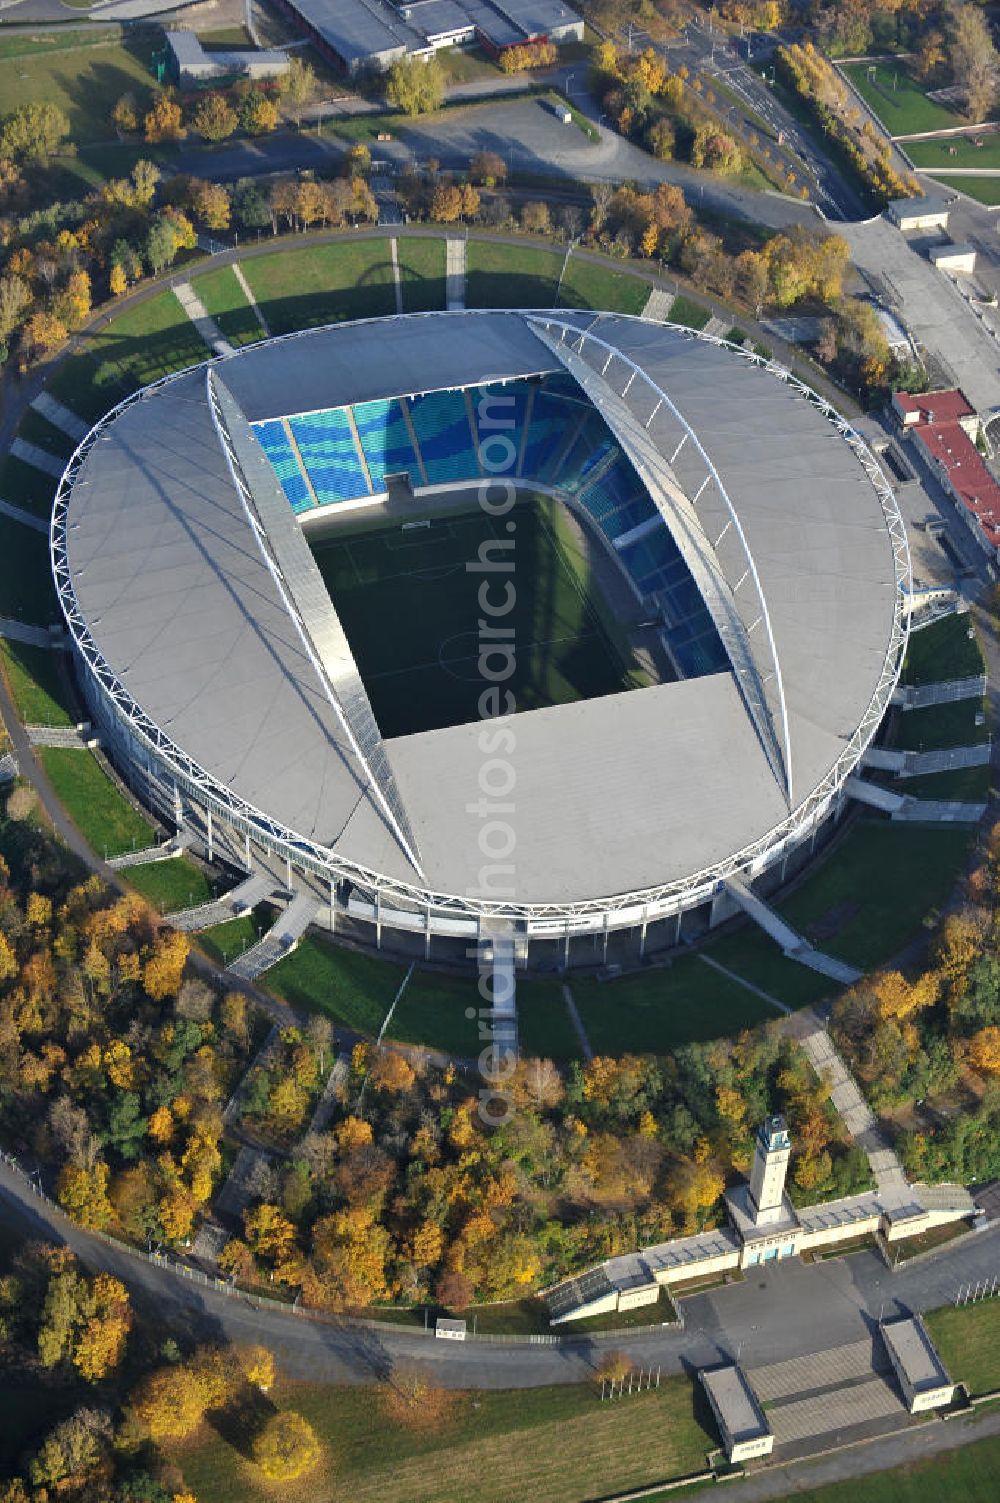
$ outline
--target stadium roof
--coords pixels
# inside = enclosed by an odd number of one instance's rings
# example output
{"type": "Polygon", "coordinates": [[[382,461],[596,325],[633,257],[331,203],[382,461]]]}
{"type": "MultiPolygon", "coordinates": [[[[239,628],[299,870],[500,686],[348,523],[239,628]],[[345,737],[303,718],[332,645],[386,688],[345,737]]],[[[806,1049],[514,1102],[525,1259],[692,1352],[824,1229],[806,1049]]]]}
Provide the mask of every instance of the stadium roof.
{"type": "MultiPolygon", "coordinates": [[[[483,861],[479,846],[479,726],[461,725],[384,742],[386,762],[420,855],[415,867],[335,702],[251,527],[210,410],[205,370],[199,368],[145,394],[105,427],[86,455],[70,496],[65,537],[69,579],[92,643],[125,695],[202,769],[255,809],[332,853],[331,858],[433,894],[476,895],[483,861]]],[[[603,342],[584,351],[592,362],[608,348],[623,352],[606,378],[663,452],[662,471],[688,498],[705,489],[705,461],[692,440],[677,448],[678,426],[653,413],[652,387],[626,378],[633,362],[668,395],[708,454],[718,481],[697,503],[713,536],[726,488],[755,562],[783,681],[795,799],[801,805],[850,751],[880,686],[898,612],[897,563],[879,498],[866,471],[831,421],[800,393],[757,365],[689,333],[614,315],[552,315],[603,342]]],[[[675,883],[769,836],[789,815],[787,796],[733,673],[724,673],[516,715],[515,903],[538,906],[579,903],[675,883]]],[[[327,328],[249,348],[213,366],[246,420],[557,370],[561,355],[528,314],[471,312],[415,316],[327,328]]],[[[720,539],[717,551],[728,576],[740,561],[720,539]]],[[[763,643],[763,633],[747,622],[748,641],[763,643]]],[[[766,652],[758,663],[762,681],[772,672],[766,652]]]]}

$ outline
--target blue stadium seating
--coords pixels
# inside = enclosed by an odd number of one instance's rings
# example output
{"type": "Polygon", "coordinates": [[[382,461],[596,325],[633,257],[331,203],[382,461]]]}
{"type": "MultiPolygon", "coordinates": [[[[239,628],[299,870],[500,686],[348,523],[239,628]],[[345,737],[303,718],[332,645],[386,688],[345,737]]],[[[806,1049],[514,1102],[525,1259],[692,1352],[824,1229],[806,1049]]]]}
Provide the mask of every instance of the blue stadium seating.
{"type": "Polygon", "coordinates": [[[410,411],[429,483],[435,484],[478,479],[480,475],[464,395],[461,391],[441,391],[410,399],[410,411]]]}
{"type": "Polygon", "coordinates": [[[303,462],[319,502],[325,505],[366,496],[370,493],[357,451],[346,410],[339,408],[291,418],[289,424],[301,453],[303,462]]]}
{"type": "Polygon", "coordinates": [[[522,381],[511,381],[474,388],[471,393],[477,426],[480,422],[480,404],[485,401],[490,404],[486,410],[487,424],[480,432],[480,440],[492,432],[505,434],[519,448],[527,411],[528,385],[522,381]]]}
{"type": "Polygon", "coordinates": [[[620,556],[628,571],[644,594],[660,594],[667,623],[666,635],[681,669],[688,677],[720,671],[728,666],[728,658],[707,608],[667,527],[663,525],[620,550],[620,556]]]}
{"type": "Polygon", "coordinates": [[[399,400],[379,400],[355,405],[352,410],[373,485],[376,490],[384,489],[385,475],[407,471],[413,486],[419,486],[423,483],[410,435],[399,400]]]}
{"type": "Polygon", "coordinates": [[[551,394],[543,387],[538,387],[531,410],[531,418],[523,453],[521,473],[523,477],[539,479],[546,461],[553,457],[560,442],[565,440],[568,422],[578,421],[579,409],[572,406],[563,398],[551,394]]]}
{"type": "Polygon", "coordinates": [[[287,498],[296,513],[309,509],[314,504],[305,479],[302,474],[297,457],[280,420],[269,420],[252,425],[255,435],[271,464],[287,498]]]}

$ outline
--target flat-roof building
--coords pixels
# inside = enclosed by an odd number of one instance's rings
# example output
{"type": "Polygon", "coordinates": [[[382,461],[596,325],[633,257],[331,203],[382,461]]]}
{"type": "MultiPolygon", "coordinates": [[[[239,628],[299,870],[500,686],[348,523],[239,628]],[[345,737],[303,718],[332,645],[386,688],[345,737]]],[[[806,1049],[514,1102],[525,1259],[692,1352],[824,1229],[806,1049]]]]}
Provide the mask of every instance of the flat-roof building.
{"type": "Polygon", "coordinates": [[[902,231],[938,228],[947,229],[949,217],[949,206],[943,197],[925,196],[904,198],[891,201],[886,208],[886,217],[902,231]]]}
{"type": "Polygon", "coordinates": [[[428,56],[438,49],[477,41],[495,56],[509,47],[533,41],[583,40],[583,19],[563,0],[392,0],[279,0],[280,6],[303,26],[327,57],[346,72],[353,73],[368,65],[385,69],[402,56],[428,56]]]}
{"type": "Polygon", "coordinates": [[[881,1326],[881,1334],[908,1407],[911,1414],[945,1406],[951,1402],[955,1387],[937,1353],[921,1319],[917,1316],[886,1323],[881,1326]]]}
{"type": "Polygon", "coordinates": [[[170,76],[182,89],[229,78],[247,77],[253,80],[266,80],[280,76],[287,71],[290,61],[288,54],[280,49],[249,49],[218,51],[207,51],[194,31],[183,29],[165,33],[168,55],[167,65],[170,76]]]}
{"type": "Polygon", "coordinates": [[[702,1371],[699,1375],[717,1423],[727,1460],[731,1465],[770,1454],[774,1445],[774,1438],[763,1410],[745,1374],[739,1365],[735,1364],[702,1371]]]}
{"type": "Polygon", "coordinates": [[[951,389],[917,395],[898,393],[893,396],[893,407],[905,433],[911,434],[925,462],[954,500],[977,543],[994,559],[1000,549],[1000,486],[980,455],[975,442],[981,428],[978,416],[960,389],[951,389]]]}

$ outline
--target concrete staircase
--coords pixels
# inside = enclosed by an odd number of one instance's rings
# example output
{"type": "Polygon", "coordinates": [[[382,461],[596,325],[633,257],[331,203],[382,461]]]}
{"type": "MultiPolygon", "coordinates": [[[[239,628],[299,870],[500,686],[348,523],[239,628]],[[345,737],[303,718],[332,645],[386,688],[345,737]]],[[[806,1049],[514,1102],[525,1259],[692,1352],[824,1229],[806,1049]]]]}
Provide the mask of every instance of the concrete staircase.
{"type": "Polygon", "coordinates": [[[779,945],[786,957],[845,986],[850,985],[860,979],[862,972],[847,963],[814,948],[753,891],[741,877],[730,877],[724,884],[725,890],[741,909],[779,945]]]}
{"type": "Polygon", "coordinates": [[[660,288],[655,288],[650,292],[642,311],[641,317],[654,321],[665,322],[669,319],[670,311],[675,300],[674,295],[660,288]]]}
{"type": "Polygon", "coordinates": [[[868,806],[889,814],[894,817],[911,801],[908,797],[877,784],[868,782],[856,775],[851,775],[845,782],[844,791],[851,797],[868,806]]]}
{"type": "Polygon", "coordinates": [[[249,982],[254,980],[291,951],[324,905],[310,893],[299,893],[279,916],[275,923],[258,943],[229,965],[228,972],[238,979],[249,982]]]}
{"type": "Polygon", "coordinates": [[[893,692],[892,703],[905,710],[923,708],[970,698],[980,698],[986,692],[987,680],[985,674],[972,677],[918,686],[900,686],[893,692]]]}
{"type": "Polygon", "coordinates": [[[270,896],[274,888],[274,880],[268,873],[253,873],[243,882],[214,901],[183,910],[171,915],[170,922],[174,928],[193,933],[215,926],[252,909],[259,902],[270,896]]]}

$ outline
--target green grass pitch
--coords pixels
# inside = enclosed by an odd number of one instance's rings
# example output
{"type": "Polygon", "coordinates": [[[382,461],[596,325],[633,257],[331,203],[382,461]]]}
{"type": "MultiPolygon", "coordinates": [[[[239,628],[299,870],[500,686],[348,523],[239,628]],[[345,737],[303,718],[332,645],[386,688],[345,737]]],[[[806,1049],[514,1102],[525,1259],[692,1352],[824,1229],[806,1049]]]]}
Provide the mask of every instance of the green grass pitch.
{"type": "Polygon", "coordinates": [[[493,581],[492,599],[503,599],[502,580],[514,586],[514,606],[502,620],[513,632],[514,670],[506,684],[521,711],[610,694],[632,686],[629,668],[602,624],[595,585],[585,578],[568,537],[558,535],[538,504],[518,504],[507,520],[492,518],[483,510],[433,519],[429,526],[402,528],[399,524],[360,534],[338,534],[313,545],[316,559],[346,631],[382,733],[388,738],[480,719],[479,698],[487,683],[479,664],[479,586],[485,578],[493,581]],[[513,558],[513,573],[488,575],[467,571],[485,542],[513,538],[512,552],[488,556],[513,558]],[[512,520],[517,531],[505,532],[512,520]]]}

